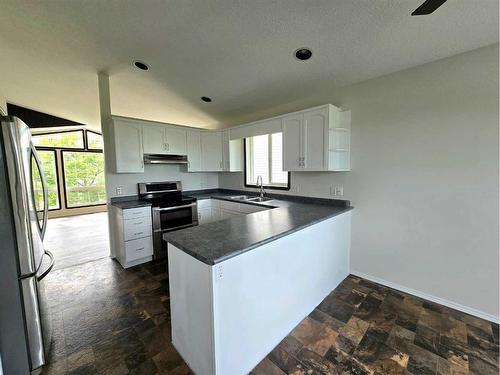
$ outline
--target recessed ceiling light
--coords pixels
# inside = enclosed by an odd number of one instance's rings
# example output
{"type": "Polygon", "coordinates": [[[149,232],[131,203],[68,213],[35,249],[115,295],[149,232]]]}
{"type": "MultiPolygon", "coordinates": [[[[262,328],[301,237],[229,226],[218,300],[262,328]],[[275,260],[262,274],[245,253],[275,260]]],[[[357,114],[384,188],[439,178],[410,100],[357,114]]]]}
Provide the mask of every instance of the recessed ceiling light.
{"type": "Polygon", "coordinates": [[[312,53],[310,49],[303,47],[298,49],[297,49],[294,54],[297,59],[300,60],[304,61],[310,59],[312,55],[312,53]]]}
{"type": "Polygon", "coordinates": [[[207,102],[212,102],[212,99],[210,97],[202,96],[201,99],[203,101],[209,103],[207,102]]]}
{"type": "Polygon", "coordinates": [[[135,61],[134,64],[138,69],[146,71],[149,70],[149,66],[144,63],[139,61],[135,61]]]}

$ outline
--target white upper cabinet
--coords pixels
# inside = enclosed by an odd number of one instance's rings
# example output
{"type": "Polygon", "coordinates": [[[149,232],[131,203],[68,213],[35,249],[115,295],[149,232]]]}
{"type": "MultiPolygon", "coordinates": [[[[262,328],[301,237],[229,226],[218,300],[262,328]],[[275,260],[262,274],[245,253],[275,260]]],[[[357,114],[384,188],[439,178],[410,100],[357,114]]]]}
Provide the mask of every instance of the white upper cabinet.
{"type": "Polygon", "coordinates": [[[142,125],[143,146],[143,150],[145,154],[166,154],[165,129],[163,126],[157,125],[142,125]]]}
{"type": "Polygon", "coordinates": [[[293,115],[284,116],[283,121],[283,170],[288,171],[297,171],[302,170],[302,142],[303,134],[302,136],[304,118],[303,114],[291,114],[293,115]]]}
{"type": "Polygon", "coordinates": [[[202,171],[202,166],[201,159],[202,161],[201,148],[201,132],[197,130],[187,130],[187,144],[188,172],[198,172],[202,171]]]}
{"type": "Polygon", "coordinates": [[[239,172],[243,171],[243,139],[230,140],[230,130],[222,130],[222,159],[223,171],[230,172],[239,172]]]}
{"type": "Polygon", "coordinates": [[[322,108],[320,109],[304,113],[303,134],[303,140],[302,142],[303,150],[302,154],[303,158],[303,169],[311,171],[320,171],[328,169],[327,167],[328,137],[328,108],[322,108]]]}
{"type": "Polygon", "coordinates": [[[187,155],[186,134],[186,130],[179,127],[165,127],[165,138],[166,148],[167,154],[182,155],[187,155]]]}
{"type": "Polygon", "coordinates": [[[163,154],[186,155],[187,151],[186,138],[186,130],[178,127],[174,127],[158,125],[142,125],[143,133],[143,143],[144,153],[149,154],[163,154]]]}
{"type": "Polygon", "coordinates": [[[118,119],[112,119],[113,146],[115,153],[115,173],[139,173],[144,172],[143,152],[142,133],[142,127],[134,122],[118,119]]]}
{"type": "Polygon", "coordinates": [[[201,131],[201,144],[202,166],[202,171],[213,172],[223,171],[222,153],[222,137],[220,131],[201,131]]]}
{"type": "Polygon", "coordinates": [[[327,105],[308,110],[306,110],[283,116],[283,168],[287,171],[350,171],[350,111],[342,112],[337,108],[331,105],[327,105]]]}

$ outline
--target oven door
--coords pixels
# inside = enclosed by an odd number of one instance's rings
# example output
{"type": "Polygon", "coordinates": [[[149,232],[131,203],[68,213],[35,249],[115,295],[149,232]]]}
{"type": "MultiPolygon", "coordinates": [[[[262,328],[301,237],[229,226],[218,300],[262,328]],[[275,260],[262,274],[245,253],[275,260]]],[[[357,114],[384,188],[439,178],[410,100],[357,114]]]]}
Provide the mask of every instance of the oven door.
{"type": "Polygon", "coordinates": [[[198,203],[194,202],[193,203],[186,205],[171,207],[166,207],[162,208],[158,207],[153,207],[153,223],[154,259],[161,259],[167,257],[167,244],[162,238],[164,233],[197,225],[198,225],[197,204],[198,203]]]}

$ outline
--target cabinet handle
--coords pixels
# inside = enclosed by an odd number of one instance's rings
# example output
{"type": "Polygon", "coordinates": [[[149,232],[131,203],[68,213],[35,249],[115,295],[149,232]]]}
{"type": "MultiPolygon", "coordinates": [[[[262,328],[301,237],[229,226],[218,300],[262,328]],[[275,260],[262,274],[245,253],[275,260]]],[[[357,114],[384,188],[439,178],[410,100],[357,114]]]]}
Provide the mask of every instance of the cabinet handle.
{"type": "Polygon", "coordinates": [[[166,146],[166,150],[169,151],[169,143],[167,143],[166,146]]]}
{"type": "Polygon", "coordinates": [[[144,247],[140,247],[142,248],[133,249],[136,251],[140,251],[144,250],[144,247]]]}
{"type": "Polygon", "coordinates": [[[140,225],[144,223],[145,222],[142,221],[133,223],[131,224],[135,225],[140,225]]]}
{"type": "Polygon", "coordinates": [[[144,168],[144,162],[145,161],[141,160],[141,168],[144,168]]]}
{"type": "Polygon", "coordinates": [[[140,235],[144,233],[145,232],[138,232],[134,233],[134,235],[140,235]]]}

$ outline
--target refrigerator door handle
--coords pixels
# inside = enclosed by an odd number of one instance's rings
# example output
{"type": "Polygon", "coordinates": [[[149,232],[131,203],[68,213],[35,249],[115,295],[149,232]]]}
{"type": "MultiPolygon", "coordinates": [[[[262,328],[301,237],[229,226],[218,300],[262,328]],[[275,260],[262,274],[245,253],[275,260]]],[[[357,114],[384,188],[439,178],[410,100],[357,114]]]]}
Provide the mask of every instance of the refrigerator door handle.
{"type": "Polygon", "coordinates": [[[31,144],[32,153],[41,177],[42,186],[44,201],[44,208],[43,223],[41,229],[41,238],[43,241],[47,225],[48,215],[48,196],[47,183],[45,175],[42,166],[42,164],[36,151],[35,145],[31,144]]]}
{"type": "Polygon", "coordinates": [[[37,281],[41,281],[47,274],[49,274],[53,267],[55,263],[55,259],[54,256],[50,251],[46,250],[45,249],[45,253],[50,259],[50,264],[47,268],[41,275],[37,276],[37,281]]]}

